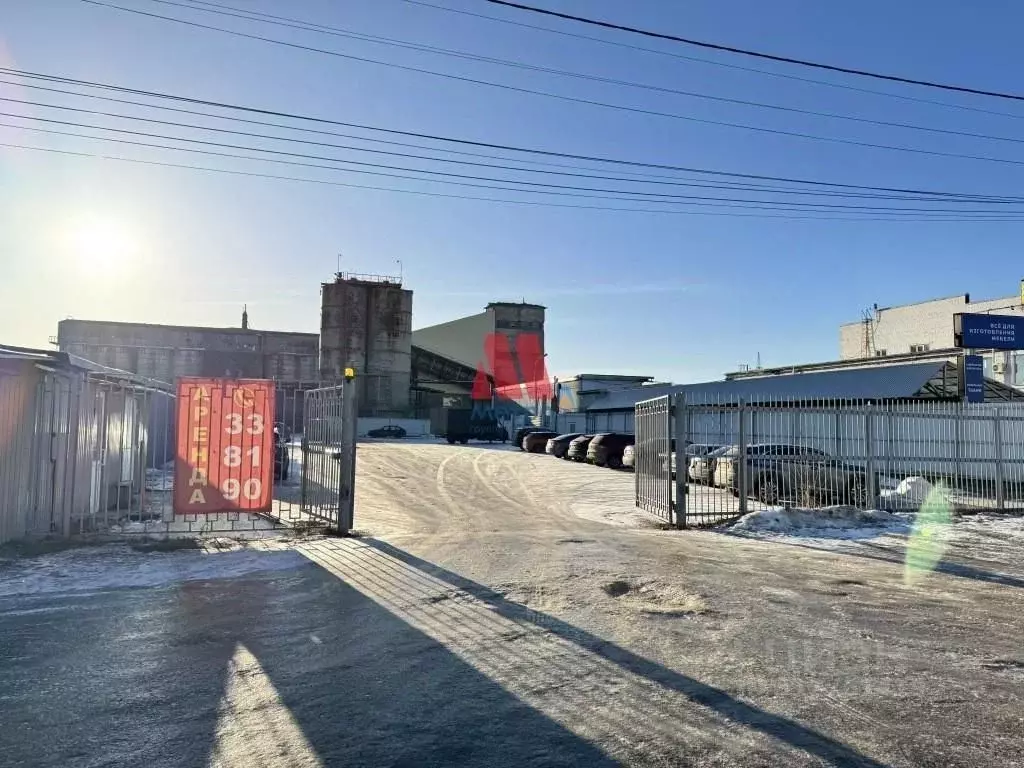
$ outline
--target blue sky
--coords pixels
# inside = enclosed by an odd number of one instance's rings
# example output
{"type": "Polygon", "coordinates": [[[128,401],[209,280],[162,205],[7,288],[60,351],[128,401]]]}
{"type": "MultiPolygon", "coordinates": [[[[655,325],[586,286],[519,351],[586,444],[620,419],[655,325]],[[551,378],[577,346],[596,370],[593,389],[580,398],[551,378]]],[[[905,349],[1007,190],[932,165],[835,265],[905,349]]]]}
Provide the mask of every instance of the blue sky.
{"type": "MultiPolygon", "coordinates": [[[[1024,270],[1017,245],[1023,224],[999,222],[859,222],[652,214],[497,204],[214,174],[0,148],[1,342],[43,347],[62,317],[215,325],[236,325],[244,301],[257,328],[317,331],[320,282],[331,278],[340,251],[345,271],[394,274],[401,259],[406,285],[414,290],[415,328],[479,311],[490,300],[524,299],[546,304],[549,366],[555,373],[596,372],[642,373],[683,382],[715,378],[760,354],[766,366],[837,358],[839,324],[858,319],[863,308],[967,292],[978,298],[1015,295],[1024,270]],[[97,222],[116,246],[102,254],[75,235],[83,221],[97,222]]],[[[1019,194],[1024,167],[839,145],[573,104],[232,37],[68,0],[0,1],[0,64],[22,69],[387,127],[582,154],[880,186],[925,187],[991,194],[1019,194]]],[[[1014,91],[1024,64],[1018,35],[1024,12],[1016,3],[912,3],[725,0],[687,1],[543,0],[546,6],[735,45],[916,77],[1014,91]]],[[[678,89],[959,130],[1016,136],[1021,120],[875,96],[579,41],[390,0],[222,0],[228,4],[389,37],[678,89]]],[[[118,4],[351,54],[649,109],[851,139],[1024,160],[1024,146],[787,114],[570,79],[225,18],[139,0],[118,4]]],[[[431,0],[440,4],[722,61],[1024,116],[1024,105],[874,82],[726,56],[544,20],[469,0],[431,0]]],[[[0,142],[379,184],[388,180],[205,158],[0,127],[0,142]]],[[[0,96],[73,104],[82,102],[0,84],[0,96]]],[[[0,102],[2,112],[73,119],[43,108],[0,102]]],[[[406,188],[468,194],[473,191],[410,182],[406,188]]]]}

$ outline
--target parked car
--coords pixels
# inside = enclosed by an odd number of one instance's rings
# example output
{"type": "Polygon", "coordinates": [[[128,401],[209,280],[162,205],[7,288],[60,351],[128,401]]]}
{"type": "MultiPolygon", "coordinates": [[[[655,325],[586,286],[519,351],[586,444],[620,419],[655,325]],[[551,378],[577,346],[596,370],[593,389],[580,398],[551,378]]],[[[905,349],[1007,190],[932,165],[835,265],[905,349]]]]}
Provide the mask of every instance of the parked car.
{"type": "Polygon", "coordinates": [[[398,425],[388,425],[368,431],[367,436],[374,438],[403,438],[407,436],[406,430],[398,425]]]}
{"type": "Polygon", "coordinates": [[[875,503],[868,496],[868,476],[863,468],[843,462],[818,449],[788,444],[756,444],[748,447],[745,458],[741,459],[738,448],[734,447],[716,461],[714,483],[728,489],[735,495],[753,496],[765,504],[774,505],[786,501],[817,506],[845,503],[863,507],[875,503]],[[745,488],[739,488],[738,466],[741,460],[745,462],[745,488]]]}
{"type": "Polygon", "coordinates": [[[586,462],[589,445],[596,435],[581,435],[570,442],[566,455],[567,459],[579,462],[586,462]]]}
{"type": "MultiPolygon", "coordinates": [[[[719,445],[696,443],[687,440],[685,448],[685,465],[687,468],[687,475],[689,478],[689,469],[692,458],[704,456],[720,447],[719,445]]],[[[670,466],[671,476],[675,479],[677,470],[675,445],[673,439],[672,452],[670,456],[670,466]]]]}
{"type": "Polygon", "coordinates": [[[570,433],[560,435],[550,438],[547,442],[545,452],[557,458],[565,458],[570,444],[575,439],[581,436],[581,433],[570,433]]]}
{"type": "Polygon", "coordinates": [[[631,471],[635,471],[635,445],[626,445],[623,451],[622,460],[622,468],[631,471]]]}
{"type": "Polygon", "coordinates": [[[627,445],[635,444],[635,436],[631,434],[619,433],[602,433],[595,436],[588,446],[586,459],[588,463],[611,468],[620,468],[622,464],[622,458],[624,450],[627,445]]]}
{"type": "Polygon", "coordinates": [[[521,450],[523,446],[523,441],[526,436],[527,435],[532,432],[540,431],[540,428],[535,426],[526,426],[518,429],[514,434],[513,441],[521,450]]]}
{"type": "MultiPolygon", "coordinates": [[[[868,475],[862,467],[843,462],[817,449],[799,448],[799,453],[792,450],[794,446],[775,446],[782,450],[748,454],[746,461],[745,488],[742,492],[764,504],[773,506],[788,501],[797,505],[822,506],[849,504],[863,509],[874,505],[876,500],[869,498],[868,475]]],[[[736,496],[740,494],[738,473],[732,472],[730,489],[736,496]]],[[[878,488],[877,477],[874,487],[878,488]]]]}
{"type": "Polygon", "coordinates": [[[522,449],[529,453],[544,453],[548,440],[559,435],[551,431],[535,431],[527,434],[522,441],[522,449]]]}
{"type": "Polygon", "coordinates": [[[690,480],[697,483],[706,484],[710,484],[713,482],[716,463],[718,458],[729,452],[735,446],[722,446],[703,455],[697,455],[690,458],[687,472],[690,480]]]}
{"type": "Polygon", "coordinates": [[[274,454],[274,481],[283,483],[287,481],[290,467],[290,459],[288,445],[288,441],[285,439],[283,425],[279,426],[276,424],[273,430],[274,454]]]}
{"type": "MultiPolygon", "coordinates": [[[[713,478],[713,485],[727,489],[735,489],[735,476],[740,454],[739,446],[732,446],[729,450],[717,458],[713,478]]],[[[789,457],[801,456],[816,449],[808,449],[801,446],[789,444],[762,443],[764,444],[753,444],[746,446],[746,458],[764,456],[789,457]]],[[[823,452],[817,450],[818,454],[824,456],[823,452]]]]}

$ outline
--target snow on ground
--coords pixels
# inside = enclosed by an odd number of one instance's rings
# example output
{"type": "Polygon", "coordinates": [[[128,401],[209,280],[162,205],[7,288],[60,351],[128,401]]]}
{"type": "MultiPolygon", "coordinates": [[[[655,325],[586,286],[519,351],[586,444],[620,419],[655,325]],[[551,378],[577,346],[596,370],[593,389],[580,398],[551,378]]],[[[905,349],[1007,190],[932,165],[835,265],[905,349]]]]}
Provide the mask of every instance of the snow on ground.
{"type": "Polygon", "coordinates": [[[191,581],[232,578],[260,572],[291,570],[310,562],[292,549],[276,549],[244,548],[222,552],[214,550],[182,550],[167,552],[141,552],[122,544],[74,548],[54,553],[5,561],[0,559],[0,597],[40,595],[45,594],[94,592],[122,588],[156,587],[191,581]]]}
{"type": "Polygon", "coordinates": [[[867,541],[892,548],[902,546],[913,522],[912,515],[891,513],[883,510],[860,510],[851,506],[842,505],[821,509],[766,509],[749,513],[724,530],[737,535],[828,550],[850,550],[867,541]]]}
{"type": "Polygon", "coordinates": [[[840,532],[848,536],[849,532],[868,529],[876,535],[883,529],[906,528],[907,520],[884,510],[862,510],[846,504],[816,509],[792,508],[778,508],[761,510],[749,513],[738,520],[732,527],[733,532],[746,532],[798,533],[808,529],[815,533],[826,532],[840,532]]]}

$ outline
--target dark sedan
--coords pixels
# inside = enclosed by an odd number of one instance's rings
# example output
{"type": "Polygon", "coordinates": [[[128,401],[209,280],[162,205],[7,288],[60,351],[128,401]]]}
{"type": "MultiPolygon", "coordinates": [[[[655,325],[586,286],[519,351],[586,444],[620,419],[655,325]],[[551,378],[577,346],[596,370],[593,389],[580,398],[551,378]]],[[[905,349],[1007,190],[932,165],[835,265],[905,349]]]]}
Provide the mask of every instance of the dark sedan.
{"type": "Polygon", "coordinates": [[[585,462],[590,443],[594,439],[595,435],[583,435],[576,438],[570,442],[566,455],[568,459],[579,462],[585,462]]]}
{"type": "Polygon", "coordinates": [[[548,440],[554,437],[558,437],[557,433],[549,431],[537,431],[527,434],[523,439],[522,444],[523,450],[529,453],[544,453],[548,440]]]}
{"type": "Polygon", "coordinates": [[[525,426],[516,430],[513,439],[514,444],[523,450],[523,439],[529,434],[533,432],[540,431],[540,428],[533,426],[525,426]]]}
{"type": "MultiPolygon", "coordinates": [[[[717,460],[727,462],[728,488],[736,496],[742,492],[770,506],[786,503],[815,507],[839,504],[849,504],[863,509],[873,506],[877,500],[871,497],[869,477],[864,468],[841,461],[818,449],[795,446],[774,446],[750,446],[762,452],[748,453],[745,464],[745,490],[739,489],[738,453],[717,460]]],[[[875,490],[878,486],[877,476],[873,479],[875,490]]]]}
{"type": "Polygon", "coordinates": [[[622,467],[622,458],[625,446],[635,444],[635,436],[631,434],[619,433],[603,433],[595,436],[588,446],[586,461],[599,466],[605,466],[615,469],[622,467]]]}
{"type": "Polygon", "coordinates": [[[581,436],[581,433],[570,433],[556,436],[549,439],[546,445],[546,453],[559,458],[565,458],[571,442],[575,439],[581,436]]]}
{"type": "Polygon", "coordinates": [[[374,438],[404,438],[407,434],[405,429],[397,425],[388,425],[368,431],[366,436],[374,438]]]}

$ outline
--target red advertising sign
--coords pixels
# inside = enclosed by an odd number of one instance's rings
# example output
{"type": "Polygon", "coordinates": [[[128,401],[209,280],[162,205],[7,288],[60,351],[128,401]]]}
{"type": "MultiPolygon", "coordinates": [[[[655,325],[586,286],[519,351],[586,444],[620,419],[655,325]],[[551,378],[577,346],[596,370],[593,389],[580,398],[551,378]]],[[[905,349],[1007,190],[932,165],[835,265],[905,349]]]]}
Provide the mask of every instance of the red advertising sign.
{"type": "Polygon", "coordinates": [[[174,510],[176,514],[187,514],[224,511],[266,511],[270,509],[275,455],[273,424],[275,396],[273,381],[266,380],[181,378],[178,383],[176,424],[177,444],[174,485],[174,510]]]}

